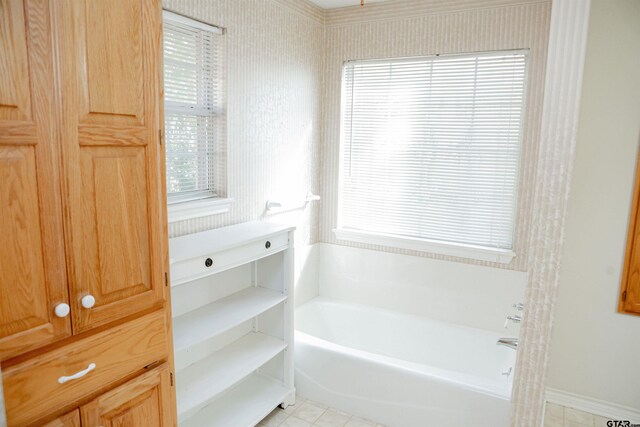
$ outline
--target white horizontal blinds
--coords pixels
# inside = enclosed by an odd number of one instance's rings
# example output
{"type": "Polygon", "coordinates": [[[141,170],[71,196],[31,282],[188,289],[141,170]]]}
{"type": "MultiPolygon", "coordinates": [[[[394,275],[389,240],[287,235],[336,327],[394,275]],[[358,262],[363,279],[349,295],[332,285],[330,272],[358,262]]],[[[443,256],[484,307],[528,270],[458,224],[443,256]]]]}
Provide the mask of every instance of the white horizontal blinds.
{"type": "Polygon", "coordinates": [[[348,62],[344,68],[343,92],[341,198],[339,218],[339,228],[502,249],[512,248],[526,74],[526,55],[523,51],[473,55],[348,62]]]}
{"type": "Polygon", "coordinates": [[[219,157],[223,157],[224,122],[223,59],[223,36],[217,31],[207,30],[205,25],[195,21],[191,24],[189,19],[164,12],[164,68],[167,189],[170,202],[181,200],[217,196],[219,192],[219,183],[217,177],[221,175],[219,168],[223,168],[219,157]]]}

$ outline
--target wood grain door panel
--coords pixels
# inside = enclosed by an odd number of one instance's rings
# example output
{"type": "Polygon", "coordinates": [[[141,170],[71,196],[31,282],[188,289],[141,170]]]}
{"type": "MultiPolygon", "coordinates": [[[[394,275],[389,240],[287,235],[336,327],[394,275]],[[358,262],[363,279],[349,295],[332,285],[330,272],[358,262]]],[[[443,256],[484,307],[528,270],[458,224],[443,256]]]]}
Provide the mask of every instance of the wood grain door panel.
{"type": "Polygon", "coordinates": [[[66,212],[70,294],[74,310],[74,331],[83,331],[164,303],[164,254],[166,250],[164,239],[164,209],[165,197],[161,181],[163,160],[159,137],[160,121],[159,55],[161,39],[161,11],[158,0],[78,0],[71,2],[56,2],[54,7],[60,60],[60,75],[64,96],[62,100],[62,136],[65,164],[67,208],[66,212]],[[95,307],[88,309],[81,306],[82,297],[89,294],[96,298],[95,307]]]}
{"type": "Polygon", "coordinates": [[[80,412],[78,408],[72,411],[49,422],[42,427],[81,427],[80,416],[80,412]]]}
{"type": "Polygon", "coordinates": [[[30,121],[31,117],[30,96],[30,79],[28,68],[27,27],[26,28],[24,5],[22,0],[7,0],[0,3],[0,120],[30,121]]]}
{"type": "Polygon", "coordinates": [[[81,417],[83,425],[111,427],[136,427],[140,426],[155,427],[174,426],[174,407],[170,392],[171,384],[169,367],[165,364],[128,382],[117,388],[104,394],[81,408],[81,417]]]}
{"type": "Polygon", "coordinates": [[[81,191],[82,211],[85,215],[79,223],[83,238],[80,242],[83,266],[77,272],[78,284],[92,284],[80,290],[92,294],[99,303],[92,310],[79,310],[78,316],[83,324],[105,323],[122,315],[119,309],[111,310],[112,303],[118,306],[121,301],[137,299],[143,305],[146,299],[155,300],[159,289],[152,286],[150,259],[149,212],[147,200],[148,190],[146,176],[145,147],[85,147],[80,151],[81,191]]]}
{"type": "Polygon", "coordinates": [[[0,293],[0,361],[41,346],[71,334],[70,318],[57,318],[53,311],[56,305],[68,302],[60,193],[59,154],[57,147],[51,31],[48,2],[44,0],[3,0],[0,4],[0,293]]]}
{"type": "Polygon", "coordinates": [[[142,125],[144,121],[144,101],[145,81],[143,55],[147,53],[143,45],[143,2],[127,0],[111,0],[107,2],[98,0],[84,1],[85,33],[85,41],[86,51],[92,53],[86,56],[86,79],[83,83],[83,114],[81,121],[87,123],[119,125],[142,125]]]}
{"type": "Polygon", "coordinates": [[[0,234],[4,243],[0,246],[0,283],[4,284],[0,290],[0,315],[2,319],[0,326],[0,337],[4,338],[48,323],[48,308],[46,287],[42,286],[45,282],[45,274],[43,260],[43,250],[39,210],[35,150],[33,146],[0,146],[0,219],[0,234]]]}
{"type": "Polygon", "coordinates": [[[640,315],[640,151],[637,162],[635,184],[628,231],[627,244],[618,309],[619,312],[629,314],[640,315]]]}

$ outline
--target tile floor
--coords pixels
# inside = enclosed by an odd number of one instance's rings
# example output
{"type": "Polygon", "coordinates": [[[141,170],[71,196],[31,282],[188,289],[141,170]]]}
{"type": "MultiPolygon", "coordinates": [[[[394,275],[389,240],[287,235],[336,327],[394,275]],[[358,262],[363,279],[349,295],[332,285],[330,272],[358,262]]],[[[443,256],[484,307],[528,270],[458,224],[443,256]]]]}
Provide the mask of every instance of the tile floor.
{"type": "Polygon", "coordinates": [[[544,424],[544,427],[607,427],[608,418],[602,417],[585,412],[555,404],[547,403],[546,408],[544,424]]]}
{"type": "MultiPolygon", "coordinates": [[[[275,408],[259,425],[263,427],[381,427],[385,426],[346,413],[326,406],[320,403],[297,396],[295,405],[290,406],[286,409],[275,408]]],[[[606,427],[609,419],[571,408],[547,402],[544,423],[544,427],[606,427]]]]}
{"type": "Polygon", "coordinates": [[[381,425],[331,408],[319,403],[296,396],[296,404],[283,409],[277,408],[258,425],[262,427],[326,427],[385,427],[381,425]]]}
{"type": "MultiPolygon", "coordinates": [[[[285,410],[277,408],[262,421],[258,426],[268,427],[385,427],[379,424],[357,417],[316,402],[297,396],[295,405],[290,406],[285,410]]],[[[544,427],[607,427],[607,418],[555,404],[547,403],[544,423],[544,427]]]]}

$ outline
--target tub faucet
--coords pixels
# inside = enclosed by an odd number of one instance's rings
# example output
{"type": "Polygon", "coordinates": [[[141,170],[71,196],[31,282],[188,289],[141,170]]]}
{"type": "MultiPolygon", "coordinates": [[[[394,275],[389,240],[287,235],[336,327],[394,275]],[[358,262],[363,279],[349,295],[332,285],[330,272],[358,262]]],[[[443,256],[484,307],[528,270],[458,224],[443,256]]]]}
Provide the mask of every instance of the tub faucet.
{"type": "Polygon", "coordinates": [[[518,315],[510,315],[512,316],[507,316],[506,320],[508,321],[512,321],[515,323],[519,323],[522,321],[522,317],[518,315]]]}
{"type": "Polygon", "coordinates": [[[500,338],[496,343],[497,345],[501,345],[512,349],[517,350],[518,346],[518,338],[500,338]]]}
{"type": "Polygon", "coordinates": [[[522,321],[522,317],[519,315],[509,315],[511,316],[507,316],[504,323],[504,326],[505,330],[508,326],[510,320],[511,321],[516,324],[521,322],[522,321]]]}

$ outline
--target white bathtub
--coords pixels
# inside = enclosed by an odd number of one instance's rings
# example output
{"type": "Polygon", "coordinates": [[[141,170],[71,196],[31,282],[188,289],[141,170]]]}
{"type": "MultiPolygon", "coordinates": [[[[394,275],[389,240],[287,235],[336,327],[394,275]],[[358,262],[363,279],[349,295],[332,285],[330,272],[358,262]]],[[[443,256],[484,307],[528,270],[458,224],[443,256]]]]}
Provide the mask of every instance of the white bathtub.
{"type": "Polygon", "coordinates": [[[497,333],[321,297],[316,297],[296,310],[295,352],[296,386],[300,395],[356,415],[393,427],[451,426],[498,427],[507,426],[509,422],[512,375],[502,375],[515,365],[515,351],[496,345],[497,333]]]}

